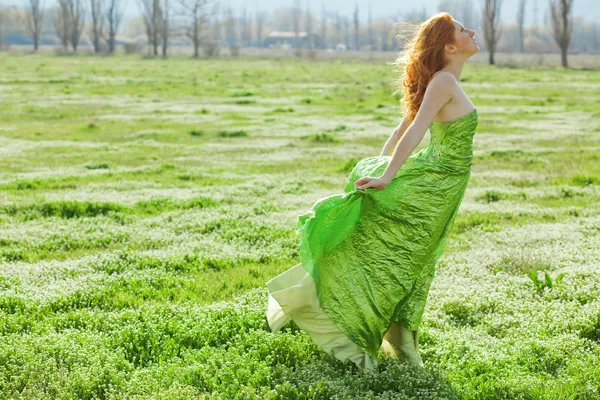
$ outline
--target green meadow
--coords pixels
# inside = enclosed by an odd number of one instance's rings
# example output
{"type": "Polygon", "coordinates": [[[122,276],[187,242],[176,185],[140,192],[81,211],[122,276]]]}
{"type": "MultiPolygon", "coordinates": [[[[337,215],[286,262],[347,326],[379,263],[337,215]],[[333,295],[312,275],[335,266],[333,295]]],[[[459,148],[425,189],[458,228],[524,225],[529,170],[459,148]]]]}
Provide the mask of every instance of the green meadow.
{"type": "MultiPolygon", "coordinates": [[[[294,230],[298,217],[322,197],[342,192],[346,178],[358,159],[378,155],[400,119],[399,95],[393,95],[397,72],[386,62],[239,59],[235,60],[151,59],[121,55],[109,57],[0,53],[0,399],[600,399],[600,70],[508,67],[466,64],[460,84],[478,109],[479,123],[474,139],[474,160],[469,185],[445,251],[436,268],[421,329],[420,349],[426,370],[382,357],[377,372],[366,373],[325,354],[292,322],[276,333],[270,332],[265,316],[268,293],[265,282],[299,262],[299,237],[294,230]]],[[[427,146],[429,132],[416,150],[427,146]]]]}

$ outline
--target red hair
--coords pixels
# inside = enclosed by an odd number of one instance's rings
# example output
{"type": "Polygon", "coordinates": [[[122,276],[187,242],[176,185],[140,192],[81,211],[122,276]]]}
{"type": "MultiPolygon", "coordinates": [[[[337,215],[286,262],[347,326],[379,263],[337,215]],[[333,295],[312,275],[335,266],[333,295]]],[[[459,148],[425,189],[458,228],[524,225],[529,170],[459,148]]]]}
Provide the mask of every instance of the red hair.
{"type": "Polygon", "coordinates": [[[404,116],[412,122],[422,102],[426,88],[434,74],[445,66],[446,60],[444,54],[445,44],[455,44],[453,17],[449,13],[439,12],[420,24],[416,32],[403,51],[403,55],[399,56],[393,64],[400,66],[401,78],[394,82],[397,89],[394,93],[402,92],[403,96],[400,101],[406,108],[404,116]]]}

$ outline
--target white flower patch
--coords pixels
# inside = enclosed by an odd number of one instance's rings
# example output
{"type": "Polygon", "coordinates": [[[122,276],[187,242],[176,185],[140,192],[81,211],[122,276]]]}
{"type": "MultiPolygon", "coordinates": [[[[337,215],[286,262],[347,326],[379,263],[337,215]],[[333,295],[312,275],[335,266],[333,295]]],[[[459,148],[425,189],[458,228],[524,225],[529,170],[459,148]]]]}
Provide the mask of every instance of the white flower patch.
{"type": "Polygon", "coordinates": [[[105,274],[96,272],[87,266],[83,260],[73,260],[63,261],[49,260],[31,264],[22,262],[10,263],[0,263],[0,275],[8,279],[12,284],[2,290],[2,296],[8,296],[17,297],[28,302],[49,301],[67,296],[89,285],[96,285],[104,279],[105,274]]]}

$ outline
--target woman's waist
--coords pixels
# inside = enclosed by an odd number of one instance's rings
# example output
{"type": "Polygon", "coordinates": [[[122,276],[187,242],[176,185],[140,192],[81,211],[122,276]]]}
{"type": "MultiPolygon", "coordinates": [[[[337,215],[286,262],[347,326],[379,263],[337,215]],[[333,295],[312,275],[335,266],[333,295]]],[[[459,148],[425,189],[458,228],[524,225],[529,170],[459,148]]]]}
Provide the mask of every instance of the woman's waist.
{"type": "Polygon", "coordinates": [[[438,153],[427,151],[429,149],[423,149],[423,150],[411,156],[414,160],[420,162],[432,165],[436,165],[444,168],[445,169],[466,172],[472,167],[472,153],[462,154],[443,153],[438,153]]]}
{"type": "Polygon", "coordinates": [[[414,155],[420,159],[437,160],[445,162],[454,162],[463,163],[468,161],[470,163],[473,157],[473,151],[471,147],[467,148],[453,149],[441,149],[437,147],[428,146],[414,155]]]}

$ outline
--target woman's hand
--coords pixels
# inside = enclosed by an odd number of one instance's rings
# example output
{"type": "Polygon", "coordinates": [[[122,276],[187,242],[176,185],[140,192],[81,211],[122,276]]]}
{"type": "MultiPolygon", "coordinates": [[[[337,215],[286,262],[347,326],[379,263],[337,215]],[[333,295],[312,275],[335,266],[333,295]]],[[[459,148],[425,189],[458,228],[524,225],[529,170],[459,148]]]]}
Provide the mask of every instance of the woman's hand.
{"type": "Polygon", "coordinates": [[[381,178],[366,176],[354,182],[354,187],[361,190],[369,188],[374,188],[379,190],[383,190],[390,182],[381,178]]]}

